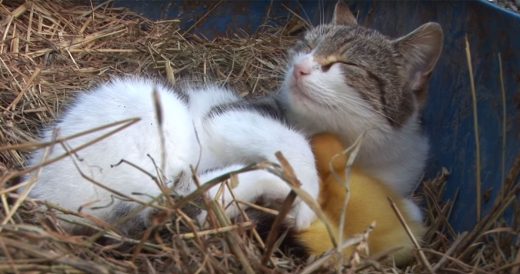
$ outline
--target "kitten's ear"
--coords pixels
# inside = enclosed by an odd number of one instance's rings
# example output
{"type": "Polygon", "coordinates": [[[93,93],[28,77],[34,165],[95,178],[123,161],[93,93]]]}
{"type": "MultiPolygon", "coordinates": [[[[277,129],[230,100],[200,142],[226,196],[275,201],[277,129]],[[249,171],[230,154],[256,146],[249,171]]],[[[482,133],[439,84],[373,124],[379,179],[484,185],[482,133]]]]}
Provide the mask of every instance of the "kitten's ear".
{"type": "Polygon", "coordinates": [[[405,65],[408,71],[409,83],[412,90],[416,92],[417,97],[420,103],[421,103],[425,100],[427,83],[442,51],[443,45],[443,32],[441,27],[438,23],[430,22],[423,25],[406,35],[393,41],[397,48],[405,59],[406,64],[405,65]]]}
{"type": "Polygon", "coordinates": [[[350,9],[346,3],[342,0],[338,0],[338,1],[335,6],[333,20],[332,18],[332,23],[338,25],[357,25],[357,21],[355,17],[350,10],[350,9]]]}

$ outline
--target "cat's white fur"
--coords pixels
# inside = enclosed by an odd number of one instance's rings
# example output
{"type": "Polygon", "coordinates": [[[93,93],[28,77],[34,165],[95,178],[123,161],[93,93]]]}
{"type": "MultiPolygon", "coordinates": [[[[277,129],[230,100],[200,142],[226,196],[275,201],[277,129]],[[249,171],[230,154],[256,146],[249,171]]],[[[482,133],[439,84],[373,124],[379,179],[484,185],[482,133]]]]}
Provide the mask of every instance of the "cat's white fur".
{"type": "MultiPolygon", "coordinates": [[[[51,141],[55,130],[60,138],[100,126],[130,118],[141,118],[139,122],[64,159],[48,165],[31,175],[36,177],[36,184],[30,193],[31,197],[51,202],[75,212],[81,207],[83,211],[105,221],[112,222],[118,218],[117,205],[122,202],[127,207],[135,207],[137,203],[121,201],[117,195],[101,188],[81,176],[78,168],[88,177],[110,188],[140,201],[147,202],[162,192],[156,183],[145,173],[127,164],[114,165],[123,159],[157,176],[156,168],[160,165],[162,150],[153,96],[153,89],[158,90],[163,121],[164,147],[166,154],[165,168],[162,172],[170,188],[175,177],[184,172],[174,189],[177,193],[186,194],[194,190],[195,186],[191,179],[190,165],[197,166],[204,181],[250,163],[266,159],[276,162],[274,153],[280,150],[292,165],[305,190],[313,197],[317,197],[319,189],[318,177],[311,148],[303,135],[274,120],[251,110],[231,110],[212,116],[206,115],[213,106],[239,100],[238,96],[229,90],[213,86],[188,90],[188,104],[175,92],[153,80],[140,78],[121,78],[101,85],[89,92],[81,93],[56,124],[44,131],[42,141],[51,141]]],[[[283,199],[290,191],[288,185],[279,178],[264,171],[252,171],[238,175],[239,183],[234,192],[238,199],[252,202],[261,196],[271,199],[283,199]]],[[[54,145],[46,154],[43,149],[36,151],[29,162],[31,166],[39,164],[47,153],[46,159],[51,159],[65,153],[64,146],[73,149],[109,131],[105,130],[54,145]]],[[[297,228],[306,228],[315,217],[312,210],[299,201],[292,210],[297,228]]],[[[146,226],[151,210],[144,210],[140,216],[141,220],[146,226]]],[[[227,212],[231,215],[237,214],[236,208],[230,207],[227,212]]],[[[223,198],[229,202],[232,196],[226,191],[223,198]]],[[[210,195],[216,195],[216,187],[210,191],[210,195]]],[[[70,229],[75,225],[63,224],[70,229]]]]}
{"type": "Polygon", "coordinates": [[[392,127],[386,120],[383,115],[379,115],[374,108],[346,83],[338,64],[333,64],[328,71],[321,70],[319,64],[314,60],[312,52],[305,54],[297,54],[291,61],[278,99],[286,106],[287,119],[310,135],[323,131],[338,133],[346,144],[352,144],[359,136],[364,134],[361,147],[355,163],[369,174],[384,182],[402,195],[409,194],[417,184],[425,166],[429,148],[428,138],[422,134],[417,111],[399,128],[392,127]],[[310,73],[297,79],[294,75],[294,65],[303,63],[311,69],[310,73]]]}
{"type": "Polygon", "coordinates": [[[405,212],[406,216],[410,217],[412,221],[414,221],[422,223],[423,221],[423,214],[421,210],[412,200],[405,198],[402,201],[402,205],[405,212]]]}

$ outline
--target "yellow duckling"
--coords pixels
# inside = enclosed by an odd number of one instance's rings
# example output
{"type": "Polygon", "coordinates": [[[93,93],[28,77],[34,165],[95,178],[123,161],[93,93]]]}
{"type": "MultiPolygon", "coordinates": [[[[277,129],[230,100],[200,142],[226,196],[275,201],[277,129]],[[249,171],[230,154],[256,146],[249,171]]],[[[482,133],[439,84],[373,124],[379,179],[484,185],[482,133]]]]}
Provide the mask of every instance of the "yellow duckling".
{"type": "MultiPolygon", "coordinates": [[[[353,169],[350,176],[350,196],[346,211],[343,239],[347,239],[353,235],[363,233],[375,221],[375,227],[368,237],[368,247],[370,254],[379,254],[395,248],[400,248],[391,254],[397,265],[407,263],[413,256],[413,243],[400,222],[389,202],[388,197],[394,201],[416,239],[420,241],[425,231],[420,210],[413,202],[398,195],[379,181],[364,174],[361,170],[353,169]]],[[[345,169],[347,158],[342,152],[346,149],[335,135],[326,133],[315,135],[311,141],[321,180],[319,204],[333,226],[334,233],[338,233],[341,213],[347,191],[343,185],[345,180],[345,169]],[[335,175],[331,172],[329,164],[333,160],[331,164],[335,175]]],[[[334,247],[323,221],[317,219],[310,227],[291,236],[307,251],[308,255],[320,255],[334,247]]],[[[348,247],[343,253],[348,260],[354,251],[354,247],[348,247]]]]}

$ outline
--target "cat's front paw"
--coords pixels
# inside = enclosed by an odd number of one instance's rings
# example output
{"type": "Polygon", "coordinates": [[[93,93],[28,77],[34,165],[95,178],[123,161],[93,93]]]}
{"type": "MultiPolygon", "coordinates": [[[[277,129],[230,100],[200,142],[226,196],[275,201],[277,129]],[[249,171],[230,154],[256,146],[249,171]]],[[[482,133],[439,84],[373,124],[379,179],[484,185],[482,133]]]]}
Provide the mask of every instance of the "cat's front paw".
{"type": "Polygon", "coordinates": [[[297,231],[302,230],[308,228],[311,224],[316,218],[316,214],[307,204],[302,201],[298,201],[294,206],[293,210],[292,211],[292,215],[294,215],[295,221],[295,227],[297,231]]]}

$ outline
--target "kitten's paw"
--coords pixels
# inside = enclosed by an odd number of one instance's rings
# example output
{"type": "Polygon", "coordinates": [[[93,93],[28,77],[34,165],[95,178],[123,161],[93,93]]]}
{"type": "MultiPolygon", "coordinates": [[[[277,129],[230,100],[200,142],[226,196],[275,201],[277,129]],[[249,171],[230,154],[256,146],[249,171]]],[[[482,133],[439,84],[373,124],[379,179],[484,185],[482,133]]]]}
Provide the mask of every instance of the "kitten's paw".
{"type": "Polygon", "coordinates": [[[306,204],[302,201],[299,201],[294,207],[292,211],[295,217],[295,225],[296,230],[302,230],[308,228],[311,224],[316,218],[316,215],[314,211],[306,204]]]}

